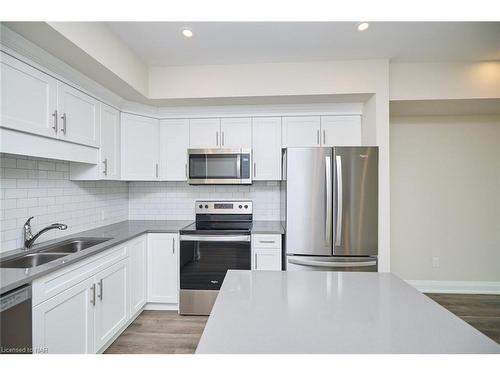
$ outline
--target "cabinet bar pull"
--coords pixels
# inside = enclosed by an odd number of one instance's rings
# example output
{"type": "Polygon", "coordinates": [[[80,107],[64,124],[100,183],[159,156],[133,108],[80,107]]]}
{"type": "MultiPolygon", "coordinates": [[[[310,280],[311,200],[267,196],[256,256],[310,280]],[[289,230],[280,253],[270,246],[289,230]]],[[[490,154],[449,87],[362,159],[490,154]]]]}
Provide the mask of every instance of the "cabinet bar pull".
{"type": "Polygon", "coordinates": [[[156,178],[158,178],[159,174],[159,167],[158,163],[156,163],[155,168],[156,178]]]}
{"type": "Polygon", "coordinates": [[[317,130],[317,144],[320,145],[320,130],[317,130]]]}
{"type": "Polygon", "coordinates": [[[107,176],[108,168],[108,161],[106,157],[103,162],[104,166],[104,170],[103,173],[106,177],[107,176]]]}
{"type": "Polygon", "coordinates": [[[219,143],[219,133],[217,130],[216,135],[216,144],[218,147],[219,143]]]}
{"type": "Polygon", "coordinates": [[[275,243],[275,241],[273,240],[259,240],[260,243],[275,243]]]}
{"type": "Polygon", "coordinates": [[[54,129],[56,135],[58,131],[58,113],[57,108],[52,115],[54,118],[54,124],[52,128],[54,129]]]}
{"type": "Polygon", "coordinates": [[[172,240],[172,253],[175,254],[175,237],[173,237],[172,240]]]}
{"type": "Polygon", "coordinates": [[[254,167],[253,176],[256,177],[256,163],[255,161],[253,165],[254,167]]]}
{"type": "Polygon", "coordinates": [[[223,147],[225,142],[224,139],[224,131],[222,131],[222,143],[221,141],[222,145],[223,147]]]}
{"type": "Polygon", "coordinates": [[[187,163],[185,163],[185,175],[186,179],[188,176],[187,167],[187,163]]]}
{"type": "Polygon", "coordinates": [[[94,307],[96,303],[96,301],[95,284],[93,284],[90,289],[91,289],[91,299],[90,303],[91,302],[94,307]]]}
{"type": "Polygon", "coordinates": [[[103,297],[103,279],[100,279],[99,283],[98,281],[99,288],[99,292],[98,296],[101,301],[102,301],[103,297]]]}
{"type": "Polygon", "coordinates": [[[254,257],[254,269],[258,269],[257,264],[257,254],[255,254],[254,257]]]}
{"type": "Polygon", "coordinates": [[[66,136],[66,130],[67,116],[65,112],[61,117],[62,121],[63,121],[63,125],[61,130],[66,136]]]}
{"type": "Polygon", "coordinates": [[[323,145],[327,144],[326,143],[326,130],[323,130],[323,145]]]}

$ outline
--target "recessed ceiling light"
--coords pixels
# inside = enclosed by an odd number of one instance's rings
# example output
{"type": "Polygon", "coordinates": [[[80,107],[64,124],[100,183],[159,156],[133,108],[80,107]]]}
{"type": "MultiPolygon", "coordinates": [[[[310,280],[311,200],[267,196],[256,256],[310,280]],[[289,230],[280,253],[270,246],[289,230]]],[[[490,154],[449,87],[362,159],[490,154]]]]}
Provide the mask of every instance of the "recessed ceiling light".
{"type": "Polygon", "coordinates": [[[358,31],[364,31],[368,29],[369,27],[369,23],[367,22],[362,22],[360,23],[359,23],[357,27],[358,31]]]}
{"type": "Polygon", "coordinates": [[[187,28],[183,28],[185,29],[182,29],[182,35],[188,38],[190,38],[194,36],[194,35],[193,31],[187,28]]]}

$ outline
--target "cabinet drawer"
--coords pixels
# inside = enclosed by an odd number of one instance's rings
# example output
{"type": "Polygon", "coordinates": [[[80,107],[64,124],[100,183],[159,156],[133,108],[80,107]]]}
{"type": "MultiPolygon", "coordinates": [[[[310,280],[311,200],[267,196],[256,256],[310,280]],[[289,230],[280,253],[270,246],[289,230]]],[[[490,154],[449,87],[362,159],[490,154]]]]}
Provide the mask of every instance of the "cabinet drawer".
{"type": "Polygon", "coordinates": [[[113,248],[91,257],[85,259],[72,265],[63,268],[34,281],[32,286],[33,296],[33,307],[48,299],[86,279],[103,269],[127,257],[126,243],[113,248]]]}
{"type": "Polygon", "coordinates": [[[255,234],[257,235],[252,235],[252,246],[257,248],[270,248],[281,249],[281,235],[279,234],[255,234]]]}

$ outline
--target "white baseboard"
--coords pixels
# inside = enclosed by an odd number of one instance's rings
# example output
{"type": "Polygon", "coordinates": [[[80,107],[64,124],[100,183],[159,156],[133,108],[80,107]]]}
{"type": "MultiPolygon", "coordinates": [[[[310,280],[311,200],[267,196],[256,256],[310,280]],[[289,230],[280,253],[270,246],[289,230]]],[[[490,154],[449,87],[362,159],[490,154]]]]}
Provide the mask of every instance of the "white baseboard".
{"type": "Polygon", "coordinates": [[[408,283],[423,293],[444,293],[467,294],[500,294],[500,282],[474,281],[448,281],[426,280],[404,280],[408,283]]]}
{"type": "Polygon", "coordinates": [[[144,310],[171,311],[178,311],[178,304],[155,303],[154,303],[147,303],[144,308],[144,310]]]}

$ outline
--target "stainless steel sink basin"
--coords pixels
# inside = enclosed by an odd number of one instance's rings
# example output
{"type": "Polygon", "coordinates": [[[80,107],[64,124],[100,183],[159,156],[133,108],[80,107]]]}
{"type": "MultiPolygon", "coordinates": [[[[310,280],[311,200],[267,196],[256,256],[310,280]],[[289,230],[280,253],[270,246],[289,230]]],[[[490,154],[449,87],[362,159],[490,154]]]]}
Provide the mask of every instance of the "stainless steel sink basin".
{"type": "Polygon", "coordinates": [[[96,245],[109,240],[112,238],[74,238],[50,246],[43,249],[38,252],[43,253],[74,253],[96,245]]]}
{"type": "Polygon", "coordinates": [[[38,266],[80,251],[112,239],[113,238],[85,238],[72,238],[40,249],[34,252],[23,254],[7,260],[0,262],[0,268],[30,268],[38,266]]]}

